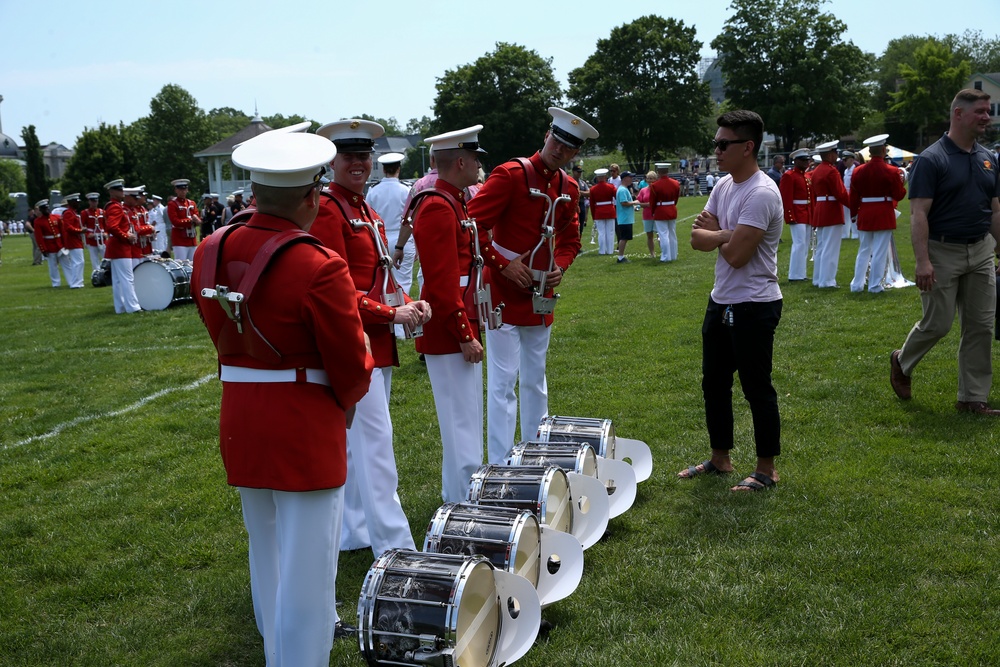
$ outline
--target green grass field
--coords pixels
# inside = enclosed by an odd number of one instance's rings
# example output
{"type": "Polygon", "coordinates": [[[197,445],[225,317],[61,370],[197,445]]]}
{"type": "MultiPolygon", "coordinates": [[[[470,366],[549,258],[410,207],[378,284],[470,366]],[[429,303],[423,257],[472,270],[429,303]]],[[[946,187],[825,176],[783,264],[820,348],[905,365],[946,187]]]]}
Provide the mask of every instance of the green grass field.
{"type": "MultiPolygon", "coordinates": [[[[888,358],[921,313],[916,287],[871,296],[847,291],[858,241],[843,242],[837,291],[783,281],[784,315],[777,332],[774,379],[780,397],[784,444],[778,489],[765,494],[731,495],[725,479],[678,480],[674,473],[708,454],[700,386],[700,325],[716,258],[689,249],[690,220],[705,198],[681,199],[680,260],[667,266],[646,258],[644,237],[629,243],[629,265],[598,256],[586,230],[584,250],[562,283],[549,357],[550,413],[613,418],[619,434],[649,442],[656,466],[631,511],[611,522],[612,537],[587,551],[584,579],[574,595],[543,612],[556,627],[519,662],[527,667],[630,665],[1000,665],[1000,614],[997,423],[955,412],[957,329],[928,355],[914,375],[914,401],[899,402],[888,385],[888,358]]],[[[6,237],[0,276],[0,666],[50,665],[263,665],[262,646],[253,621],[244,532],[237,493],[226,485],[217,449],[218,383],[214,351],[192,305],[127,316],[113,315],[110,288],[51,289],[45,267],[32,267],[27,238],[6,237]]],[[[401,345],[402,366],[394,374],[392,405],[401,497],[418,544],[439,501],[440,446],[427,374],[408,343],[401,345]]],[[[350,621],[371,553],[343,554],[338,584],[343,616],[350,621]]],[[[737,387],[737,470],[751,472],[754,461],[749,413],[737,387]]],[[[896,239],[906,277],[913,278],[906,203],[896,239]]],[[[337,642],[331,665],[364,665],[355,642],[337,642]]],[[[779,260],[784,277],[790,245],[787,229],[779,260]]]]}

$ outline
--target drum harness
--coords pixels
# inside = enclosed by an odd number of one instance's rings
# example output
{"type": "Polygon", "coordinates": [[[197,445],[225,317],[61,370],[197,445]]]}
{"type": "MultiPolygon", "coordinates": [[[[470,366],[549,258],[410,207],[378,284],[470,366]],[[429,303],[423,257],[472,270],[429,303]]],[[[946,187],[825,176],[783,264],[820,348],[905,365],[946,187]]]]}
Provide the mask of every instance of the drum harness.
{"type": "Polygon", "coordinates": [[[559,189],[560,195],[554,199],[541,191],[538,174],[533,164],[527,158],[514,158],[523,167],[529,197],[545,199],[546,207],[542,220],[540,239],[530,254],[528,264],[533,276],[532,304],[534,314],[548,315],[553,313],[559,294],[555,294],[551,297],[545,297],[547,274],[555,270],[555,213],[559,202],[571,202],[572,198],[566,192],[567,178],[564,171],[559,170],[560,184],[559,189]],[[543,246],[547,246],[549,251],[549,266],[547,271],[533,269],[535,256],[543,246]]]}
{"type": "Polygon", "coordinates": [[[467,285],[463,295],[468,313],[475,313],[481,330],[485,328],[492,330],[498,329],[502,323],[502,310],[506,304],[502,302],[495,307],[493,305],[490,285],[484,284],[483,277],[484,261],[481,254],[476,219],[469,217],[465,208],[456,198],[446,191],[432,187],[421,191],[414,195],[403,215],[403,220],[413,229],[413,217],[420,203],[428,196],[440,196],[452,207],[462,231],[471,231],[474,249],[474,255],[471,269],[473,274],[473,285],[467,285]],[[471,300],[473,308],[468,308],[471,300]],[[469,290],[474,287],[474,293],[469,290]]]}

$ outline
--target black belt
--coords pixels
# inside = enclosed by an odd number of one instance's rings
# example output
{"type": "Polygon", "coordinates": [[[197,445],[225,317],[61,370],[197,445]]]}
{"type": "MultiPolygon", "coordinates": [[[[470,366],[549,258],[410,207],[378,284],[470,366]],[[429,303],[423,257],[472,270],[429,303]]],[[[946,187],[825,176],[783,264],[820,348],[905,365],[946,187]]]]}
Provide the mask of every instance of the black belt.
{"type": "Polygon", "coordinates": [[[988,234],[984,234],[974,237],[968,237],[964,238],[960,237],[953,237],[938,235],[929,235],[929,239],[933,241],[950,244],[969,245],[977,243],[985,239],[988,234]]]}

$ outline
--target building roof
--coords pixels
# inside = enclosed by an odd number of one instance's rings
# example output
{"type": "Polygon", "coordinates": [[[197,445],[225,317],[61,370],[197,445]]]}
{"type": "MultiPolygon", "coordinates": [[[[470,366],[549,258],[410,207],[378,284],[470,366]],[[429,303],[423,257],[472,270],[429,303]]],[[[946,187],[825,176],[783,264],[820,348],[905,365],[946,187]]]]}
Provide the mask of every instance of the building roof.
{"type": "Polygon", "coordinates": [[[11,137],[1,132],[0,133],[0,158],[18,158],[19,154],[16,141],[11,137]]]}
{"type": "Polygon", "coordinates": [[[235,146],[272,129],[272,128],[265,124],[259,116],[255,116],[252,120],[250,124],[231,136],[194,154],[195,157],[231,156],[235,146]]]}

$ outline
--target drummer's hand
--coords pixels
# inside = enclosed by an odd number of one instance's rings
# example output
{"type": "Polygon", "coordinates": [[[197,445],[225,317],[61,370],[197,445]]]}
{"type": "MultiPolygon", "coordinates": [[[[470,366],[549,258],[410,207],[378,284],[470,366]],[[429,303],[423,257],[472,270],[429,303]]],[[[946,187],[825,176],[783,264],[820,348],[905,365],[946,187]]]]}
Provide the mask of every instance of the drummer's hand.
{"type": "Polygon", "coordinates": [[[395,314],[392,322],[395,324],[403,324],[413,328],[419,325],[422,321],[422,311],[420,307],[415,305],[422,302],[411,302],[400,306],[396,307],[395,314]]]}
{"type": "Polygon", "coordinates": [[[522,262],[530,253],[527,251],[510,262],[501,272],[504,277],[519,287],[526,289],[531,287],[533,280],[532,271],[522,262]]]}
{"type": "Polygon", "coordinates": [[[546,274],[546,287],[554,288],[560,284],[563,276],[563,271],[557,267],[555,270],[551,271],[546,274]]]}
{"type": "Polygon", "coordinates": [[[483,356],[483,348],[480,342],[476,339],[472,339],[470,342],[462,343],[460,345],[464,360],[469,363],[481,363],[483,356]]]}
{"type": "Polygon", "coordinates": [[[392,262],[393,266],[397,269],[401,268],[401,265],[404,258],[404,250],[394,250],[392,257],[392,262]]]}
{"type": "Polygon", "coordinates": [[[371,357],[372,353],[370,342],[370,339],[367,333],[363,331],[364,340],[367,353],[371,357]]]}
{"type": "Polygon", "coordinates": [[[410,303],[421,313],[421,319],[420,324],[424,324],[430,320],[432,315],[431,307],[430,303],[424,300],[417,300],[410,303]]]}
{"type": "Polygon", "coordinates": [[[127,235],[126,234],[127,239],[130,243],[135,244],[137,240],[137,236],[135,232],[131,231],[129,231],[127,235]]]}

